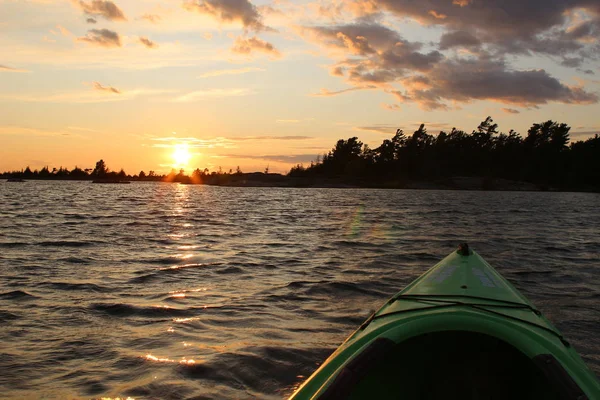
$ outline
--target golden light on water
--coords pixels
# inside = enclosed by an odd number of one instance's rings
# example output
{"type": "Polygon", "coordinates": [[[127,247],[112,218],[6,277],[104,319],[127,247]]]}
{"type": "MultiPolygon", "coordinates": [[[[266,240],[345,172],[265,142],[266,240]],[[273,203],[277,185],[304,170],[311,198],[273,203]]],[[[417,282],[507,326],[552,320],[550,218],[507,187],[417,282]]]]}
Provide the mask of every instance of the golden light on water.
{"type": "Polygon", "coordinates": [[[196,360],[183,358],[181,360],[177,361],[172,359],[166,358],[162,358],[149,354],[147,354],[144,358],[149,361],[163,363],[177,363],[187,365],[191,365],[196,364],[196,360]]]}

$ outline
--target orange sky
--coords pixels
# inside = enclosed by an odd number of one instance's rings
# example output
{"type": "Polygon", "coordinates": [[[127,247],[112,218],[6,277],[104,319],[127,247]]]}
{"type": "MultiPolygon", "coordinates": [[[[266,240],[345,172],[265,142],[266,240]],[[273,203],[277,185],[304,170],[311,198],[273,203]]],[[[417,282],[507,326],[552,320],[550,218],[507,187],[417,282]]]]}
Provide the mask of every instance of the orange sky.
{"type": "Polygon", "coordinates": [[[400,128],[411,134],[423,121],[431,134],[456,127],[470,132],[490,114],[503,132],[514,128],[523,135],[532,123],[551,119],[570,124],[575,140],[600,132],[598,116],[600,8],[588,0],[558,0],[551,9],[541,0],[486,0],[482,2],[435,0],[420,2],[406,0],[264,1],[234,0],[0,0],[0,167],[0,171],[42,166],[91,167],[102,157],[112,170],[123,168],[130,174],[151,170],[164,173],[174,166],[233,169],[240,166],[243,171],[287,172],[294,163],[308,163],[333,146],[338,139],[356,136],[374,148],[400,128]],[[172,153],[185,146],[190,156],[186,163],[176,162],[172,153]]]}

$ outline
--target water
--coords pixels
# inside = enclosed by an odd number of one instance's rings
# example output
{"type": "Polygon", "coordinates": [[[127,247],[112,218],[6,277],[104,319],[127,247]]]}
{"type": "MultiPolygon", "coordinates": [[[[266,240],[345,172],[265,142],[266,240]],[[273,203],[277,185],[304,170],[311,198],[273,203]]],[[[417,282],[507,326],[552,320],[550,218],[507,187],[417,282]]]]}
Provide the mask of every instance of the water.
{"type": "Polygon", "coordinates": [[[458,242],[466,240],[520,290],[563,332],[594,371],[600,374],[600,196],[596,194],[560,193],[252,188],[235,188],[149,183],[122,185],[95,185],[85,182],[0,183],[0,386],[4,398],[70,398],[131,397],[136,399],[279,398],[289,395],[365,318],[389,297],[454,249],[458,242]]]}

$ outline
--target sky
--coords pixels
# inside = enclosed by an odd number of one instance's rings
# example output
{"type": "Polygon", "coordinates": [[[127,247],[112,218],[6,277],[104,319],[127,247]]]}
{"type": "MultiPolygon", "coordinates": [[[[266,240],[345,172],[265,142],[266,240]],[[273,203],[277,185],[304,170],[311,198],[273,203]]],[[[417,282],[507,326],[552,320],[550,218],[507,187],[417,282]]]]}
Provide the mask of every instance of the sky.
{"type": "Polygon", "coordinates": [[[0,0],[0,171],[42,167],[91,168],[102,158],[111,170],[168,172],[172,168],[226,170],[286,172],[297,163],[307,164],[334,146],[337,140],[355,136],[373,148],[402,128],[409,135],[423,122],[431,135],[454,127],[470,132],[489,115],[504,133],[512,129],[524,135],[532,124],[550,119],[571,125],[571,140],[584,139],[600,132],[600,4],[598,0],[353,0],[0,0]]]}

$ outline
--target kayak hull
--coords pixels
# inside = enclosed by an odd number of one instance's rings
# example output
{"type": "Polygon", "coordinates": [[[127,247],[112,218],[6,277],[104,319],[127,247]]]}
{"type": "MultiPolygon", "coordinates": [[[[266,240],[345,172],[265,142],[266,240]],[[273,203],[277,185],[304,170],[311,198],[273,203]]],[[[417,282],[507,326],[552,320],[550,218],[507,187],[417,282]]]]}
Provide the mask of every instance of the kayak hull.
{"type": "Polygon", "coordinates": [[[447,389],[444,398],[453,398],[450,392],[454,390],[457,398],[502,398],[502,390],[526,388],[507,396],[514,398],[562,398],[600,399],[600,386],[595,376],[561,334],[527,299],[476,253],[468,249],[451,254],[393,297],[354,332],[292,396],[292,399],[364,398],[396,397],[401,394],[403,399],[438,398],[433,388],[442,381],[447,389]],[[487,392],[501,397],[484,397],[487,392]],[[529,383],[519,381],[523,377],[529,377],[529,383]],[[472,360],[467,365],[461,360],[472,360]],[[383,377],[390,371],[391,377],[383,377]],[[512,369],[503,367],[513,365],[512,369]]]}

